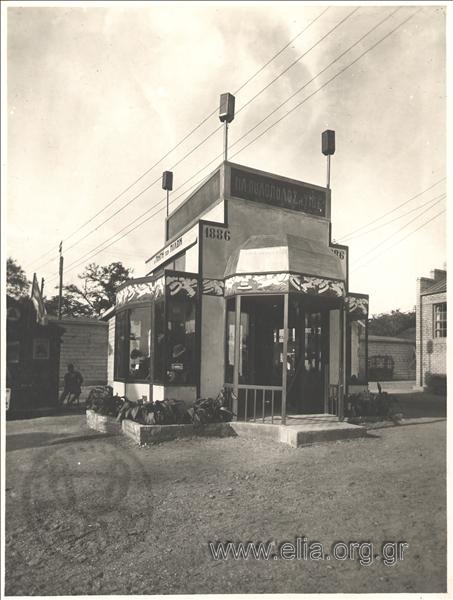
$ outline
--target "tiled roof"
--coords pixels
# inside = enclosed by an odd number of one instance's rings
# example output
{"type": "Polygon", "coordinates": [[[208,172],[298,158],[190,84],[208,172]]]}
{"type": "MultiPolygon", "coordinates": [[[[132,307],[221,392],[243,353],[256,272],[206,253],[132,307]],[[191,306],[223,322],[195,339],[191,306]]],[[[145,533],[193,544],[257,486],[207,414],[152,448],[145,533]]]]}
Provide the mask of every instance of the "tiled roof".
{"type": "Polygon", "coordinates": [[[422,295],[428,295],[438,293],[446,292],[446,279],[437,282],[425,290],[423,291],[422,295]]]}

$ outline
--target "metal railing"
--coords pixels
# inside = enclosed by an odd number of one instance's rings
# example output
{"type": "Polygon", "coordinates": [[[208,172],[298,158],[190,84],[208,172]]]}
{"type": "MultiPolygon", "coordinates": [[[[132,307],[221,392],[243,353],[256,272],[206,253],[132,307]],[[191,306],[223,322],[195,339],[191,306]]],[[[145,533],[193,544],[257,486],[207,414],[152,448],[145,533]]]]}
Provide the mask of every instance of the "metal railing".
{"type": "Polygon", "coordinates": [[[336,385],[329,385],[328,404],[327,409],[327,413],[338,416],[339,407],[340,391],[340,387],[337,383],[336,385]]]}
{"type": "Polygon", "coordinates": [[[234,392],[233,384],[224,384],[226,405],[237,415],[237,420],[242,421],[265,422],[268,417],[273,424],[275,416],[281,417],[282,405],[282,396],[283,388],[280,386],[264,386],[239,384],[237,397],[234,392]]]}

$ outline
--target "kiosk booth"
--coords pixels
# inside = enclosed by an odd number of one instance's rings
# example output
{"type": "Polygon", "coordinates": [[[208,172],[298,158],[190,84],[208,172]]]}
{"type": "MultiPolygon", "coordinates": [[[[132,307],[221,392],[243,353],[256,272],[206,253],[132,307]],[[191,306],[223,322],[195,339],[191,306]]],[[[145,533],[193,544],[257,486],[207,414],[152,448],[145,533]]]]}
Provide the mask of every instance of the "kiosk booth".
{"type": "Polygon", "coordinates": [[[166,218],[166,246],[147,260],[147,276],[129,281],[118,290],[115,311],[110,315],[109,340],[113,353],[109,376],[115,392],[131,399],[158,400],[173,398],[191,402],[200,397],[216,397],[223,388],[238,419],[272,421],[278,416],[284,424],[287,414],[333,414],[343,419],[344,393],[367,389],[367,337],[368,295],[350,293],[348,287],[348,247],[331,243],[331,190],[225,161],[166,218]]]}

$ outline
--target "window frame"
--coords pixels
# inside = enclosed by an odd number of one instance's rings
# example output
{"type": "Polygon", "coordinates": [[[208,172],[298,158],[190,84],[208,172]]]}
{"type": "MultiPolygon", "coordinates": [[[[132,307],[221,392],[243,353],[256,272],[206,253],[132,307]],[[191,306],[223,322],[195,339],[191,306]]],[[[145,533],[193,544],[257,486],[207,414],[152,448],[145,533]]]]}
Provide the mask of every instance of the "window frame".
{"type": "Polygon", "coordinates": [[[176,382],[170,381],[168,376],[169,352],[169,331],[168,327],[169,319],[169,302],[171,302],[172,297],[169,291],[165,279],[164,310],[165,319],[164,322],[165,335],[164,342],[164,378],[163,385],[177,387],[196,387],[198,396],[200,385],[201,359],[201,344],[200,340],[201,334],[201,302],[202,294],[199,275],[197,273],[193,273],[169,269],[165,271],[165,275],[190,279],[197,279],[197,290],[195,298],[194,325],[194,345],[192,355],[192,361],[193,377],[190,383],[176,382]]]}
{"type": "Polygon", "coordinates": [[[442,302],[433,304],[433,337],[435,340],[439,339],[443,339],[447,338],[447,302],[446,301],[442,302]],[[437,318],[439,315],[439,319],[437,318]]]}
{"type": "Polygon", "coordinates": [[[162,272],[156,280],[164,276],[164,291],[163,295],[146,302],[135,302],[120,307],[115,313],[114,381],[130,384],[135,383],[180,387],[196,387],[199,395],[201,364],[201,310],[202,292],[199,274],[173,270],[169,269],[162,272]],[[169,300],[171,296],[167,288],[166,279],[167,275],[193,279],[197,279],[197,290],[195,298],[195,324],[193,356],[192,361],[193,376],[190,383],[174,382],[169,381],[167,374],[169,338],[168,333],[169,300]],[[125,339],[130,349],[130,317],[131,309],[149,307],[151,317],[150,378],[145,380],[129,378],[129,352],[123,351],[123,369],[124,377],[117,377],[119,356],[117,350],[117,317],[122,314],[126,315],[125,339]],[[161,377],[156,363],[158,346],[156,336],[157,332],[156,323],[156,309],[159,304],[163,304],[163,329],[164,337],[162,346],[163,356],[163,377],[161,377]]]}
{"type": "Polygon", "coordinates": [[[127,323],[127,333],[128,351],[126,357],[127,361],[126,366],[126,383],[143,383],[147,384],[151,383],[151,373],[152,351],[152,344],[150,339],[148,351],[150,355],[148,358],[149,363],[148,368],[148,378],[132,378],[130,375],[130,347],[131,337],[130,339],[131,331],[131,314],[134,310],[143,309],[147,309],[149,314],[150,322],[151,338],[153,334],[152,309],[151,303],[144,303],[129,305],[126,310],[128,314],[127,323]]]}
{"type": "Polygon", "coordinates": [[[131,378],[129,373],[130,343],[130,320],[131,312],[135,309],[144,308],[149,309],[151,316],[151,321],[150,323],[152,335],[153,335],[154,325],[152,312],[152,307],[150,302],[143,302],[126,305],[116,312],[115,317],[115,335],[114,358],[114,381],[125,383],[131,383],[152,384],[152,343],[149,350],[151,355],[150,362],[149,379],[141,379],[131,378]],[[121,315],[125,315],[126,320],[125,333],[125,340],[122,347],[123,355],[118,357],[117,334],[118,336],[117,318],[121,315]],[[118,376],[118,367],[121,366],[124,376],[118,376]],[[122,357],[122,365],[118,363],[122,357]]]}

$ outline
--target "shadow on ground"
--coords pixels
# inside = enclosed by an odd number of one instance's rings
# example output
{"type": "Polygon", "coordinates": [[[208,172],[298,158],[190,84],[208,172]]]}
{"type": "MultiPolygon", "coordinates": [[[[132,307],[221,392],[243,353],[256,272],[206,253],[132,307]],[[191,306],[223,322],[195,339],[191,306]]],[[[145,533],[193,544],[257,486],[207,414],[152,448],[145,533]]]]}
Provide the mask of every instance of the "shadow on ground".
{"type": "Polygon", "coordinates": [[[57,434],[49,432],[32,432],[28,433],[10,434],[6,437],[6,452],[31,448],[35,448],[52,445],[86,441],[86,440],[90,439],[111,437],[111,434],[104,433],[88,432],[83,435],[73,435],[57,434]]]}
{"type": "Polygon", "coordinates": [[[432,394],[425,392],[415,392],[408,394],[392,394],[397,400],[405,419],[417,418],[446,418],[446,397],[441,395],[432,394]]]}

